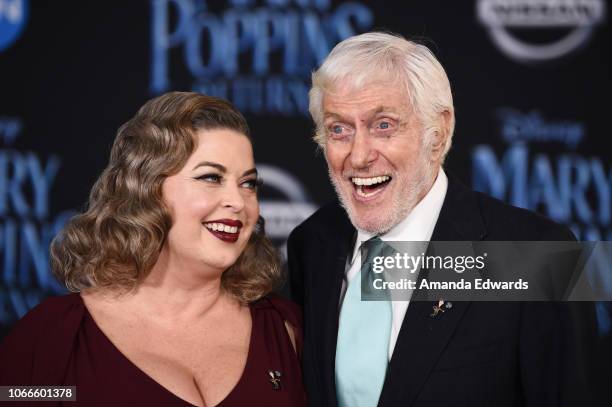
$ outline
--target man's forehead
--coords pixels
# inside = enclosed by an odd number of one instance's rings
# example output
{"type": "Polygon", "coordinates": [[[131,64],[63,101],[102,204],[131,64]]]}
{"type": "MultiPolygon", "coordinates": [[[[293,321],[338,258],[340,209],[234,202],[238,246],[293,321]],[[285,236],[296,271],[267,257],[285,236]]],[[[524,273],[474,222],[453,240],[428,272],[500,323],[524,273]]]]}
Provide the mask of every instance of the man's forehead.
{"type": "Polygon", "coordinates": [[[388,83],[382,83],[378,82],[366,85],[360,89],[344,86],[325,90],[322,103],[323,113],[325,117],[341,116],[345,111],[357,112],[361,115],[372,116],[382,113],[391,113],[400,115],[410,112],[410,101],[406,92],[401,84],[388,83]]]}

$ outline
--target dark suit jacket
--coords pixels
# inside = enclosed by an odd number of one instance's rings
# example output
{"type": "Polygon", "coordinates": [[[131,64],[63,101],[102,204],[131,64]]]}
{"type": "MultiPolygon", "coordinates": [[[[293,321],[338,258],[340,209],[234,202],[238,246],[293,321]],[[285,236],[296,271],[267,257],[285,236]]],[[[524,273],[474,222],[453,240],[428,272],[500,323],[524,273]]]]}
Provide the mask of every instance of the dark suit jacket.
{"type": "MultiPolygon", "coordinates": [[[[458,302],[440,318],[431,318],[432,303],[412,301],[407,310],[394,351],[378,406],[525,406],[590,405],[586,399],[586,372],[582,362],[590,358],[583,342],[592,340],[594,317],[589,304],[550,302],[458,302]],[[581,316],[577,327],[575,314],[581,316]]],[[[288,250],[292,295],[297,302],[303,305],[305,328],[303,370],[310,406],[337,406],[334,373],[338,320],[339,299],[347,257],[351,252],[356,231],[340,206],[335,203],[322,208],[295,229],[289,237],[288,250]]],[[[537,214],[507,205],[483,194],[472,191],[450,176],[448,190],[431,241],[576,240],[569,230],[537,214]]]]}

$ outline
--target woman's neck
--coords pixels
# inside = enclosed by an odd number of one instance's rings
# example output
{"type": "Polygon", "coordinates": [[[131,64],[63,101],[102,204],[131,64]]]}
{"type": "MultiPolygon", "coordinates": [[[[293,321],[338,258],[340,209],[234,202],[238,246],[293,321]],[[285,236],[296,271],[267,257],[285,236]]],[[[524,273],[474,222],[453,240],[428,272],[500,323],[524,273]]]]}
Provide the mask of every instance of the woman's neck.
{"type": "Polygon", "coordinates": [[[110,301],[120,306],[124,309],[146,316],[154,316],[157,321],[175,325],[189,324],[202,319],[208,315],[214,316],[217,312],[227,312],[231,308],[239,308],[240,304],[235,298],[225,292],[221,285],[222,270],[195,270],[186,264],[178,264],[168,261],[167,257],[162,254],[150,272],[134,290],[117,295],[113,292],[97,291],[96,296],[103,301],[110,301]]]}

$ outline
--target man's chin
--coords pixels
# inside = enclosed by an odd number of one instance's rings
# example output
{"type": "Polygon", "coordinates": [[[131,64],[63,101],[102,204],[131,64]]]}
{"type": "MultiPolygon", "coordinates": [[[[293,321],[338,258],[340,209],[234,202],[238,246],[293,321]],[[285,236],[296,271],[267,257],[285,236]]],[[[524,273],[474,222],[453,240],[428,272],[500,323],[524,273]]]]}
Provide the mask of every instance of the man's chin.
{"type": "Polygon", "coordinates": [[[395,222],[392,213],[375,207],[365,210],[362,208],[356,208],[354,206],[352,211],[348,211],[351,221],[355,227],[366,232],[378,235],[385,233],[393,227],[395,222]]]}
{"type": "Polygon", "coordinates": [[[346,190],[340,190],[334,182],[342,206],[347,213],[351,222],[357,229],[378,235],[384,234],[394,226],[395,220],[392,210],[381,208],[381,202],[357,202],[352,195],[352,189],[346,190]]]}

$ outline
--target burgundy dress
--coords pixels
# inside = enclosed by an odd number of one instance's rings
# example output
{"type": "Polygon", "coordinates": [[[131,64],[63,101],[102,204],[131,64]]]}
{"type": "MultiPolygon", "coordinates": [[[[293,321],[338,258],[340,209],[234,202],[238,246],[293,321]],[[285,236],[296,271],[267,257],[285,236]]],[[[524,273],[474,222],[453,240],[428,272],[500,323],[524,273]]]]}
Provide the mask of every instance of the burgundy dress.
{"type": "MultiPolygon", "coordinates": [[[[101,331],[87,310],[78,293],[46,300],[26,315],[4,341],[0,347],[0,385],[75,385],[77,402],[31,402],[36,405],[97,406],[193,406],[160,385],[126,358],[101,331]]],[[[301,320],[299,312],[295,305],[277,296],[268,296],[250,305],[252,320],[252,331],[246,365],[237,385],[217,407],[248,406],[304,406],[306,402],[301,378],[300,361],[294,350],[285,326],[285,320],[295,327],[298,352],[301,348],[301,320]]],[[[20,402],[8,405],[27,405],[20,402]]]]}

